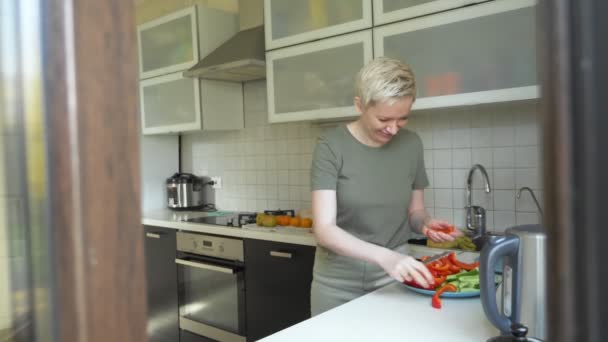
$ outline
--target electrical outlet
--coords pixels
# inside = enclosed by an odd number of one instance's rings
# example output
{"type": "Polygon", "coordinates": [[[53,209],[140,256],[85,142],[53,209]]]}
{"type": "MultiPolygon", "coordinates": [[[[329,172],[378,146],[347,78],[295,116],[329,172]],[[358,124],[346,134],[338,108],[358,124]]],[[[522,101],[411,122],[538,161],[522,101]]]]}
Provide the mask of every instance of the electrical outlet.
{"type": "Polygon", "coordinates": [[[214,177],[211,177],[211,180],[215,183],[212,186],[213,189],[222,189],[222,178],[218,176],[214,177]]]}

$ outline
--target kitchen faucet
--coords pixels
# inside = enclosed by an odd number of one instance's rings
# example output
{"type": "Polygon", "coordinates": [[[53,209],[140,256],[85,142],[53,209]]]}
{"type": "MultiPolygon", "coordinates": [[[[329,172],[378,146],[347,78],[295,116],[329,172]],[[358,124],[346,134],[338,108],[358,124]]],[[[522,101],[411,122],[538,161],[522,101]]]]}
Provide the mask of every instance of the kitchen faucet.
{"type": "Polygon", "coordinates": [[[539,203],[532,189],[528,187],[523,187],[518,190],[517,195],[516,194],[517,199],[520,199],[521,195],[521,194],[524,190],[529,192],[533,200],[534,201],[538,211],[542,218],[543,212],[539,203]]]}
{"type": "Polygon", "coordinates": [[[467,196],[466,217],[466,226],[468,230],[473,232],[473,238],[484,237],[486,233],[486,213],[484,208],[480,206],[472,206],[472,184],[473,176],[476,170],[479,170],[485,179],[485,192],[490,194],[491,190],[490,183],[488,175],[484,167],[479,164],[475,164],[470,170],[468,174],[466,192],[467,196]]]}

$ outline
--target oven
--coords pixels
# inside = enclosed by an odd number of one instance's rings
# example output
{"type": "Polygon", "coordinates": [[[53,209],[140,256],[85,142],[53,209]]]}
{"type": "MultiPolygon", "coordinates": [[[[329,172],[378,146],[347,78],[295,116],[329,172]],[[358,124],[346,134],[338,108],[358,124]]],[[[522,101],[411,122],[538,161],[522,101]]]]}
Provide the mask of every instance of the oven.
{"type": "Polygon", "coordinates": [[[178,292],[180,337],[180,341],[213,341],[246,342],[245,314],[244,254],[243,241],[239,239],[185,232],[177,232],[177,256],[175,261],[178,267],[178,292]]]}

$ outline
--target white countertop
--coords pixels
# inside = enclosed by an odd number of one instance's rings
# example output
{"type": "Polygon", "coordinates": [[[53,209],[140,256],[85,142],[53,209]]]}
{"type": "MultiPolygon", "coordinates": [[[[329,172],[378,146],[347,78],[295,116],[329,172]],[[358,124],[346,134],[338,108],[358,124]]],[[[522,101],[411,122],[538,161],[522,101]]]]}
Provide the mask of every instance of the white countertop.
{"type": "Polygon", "coordinates": [[[466,342],[481,342],[499,334],[486,318],[479,297],[469,298],[442,298],[442,309],[434,309],[431,305],[431,297],[415,293],[397,282],[293,326],[260,340],[266,342],[280,342],[337,341],[360,342],[379,341],[388,342],[433,341],[466,342]]]}
{"type": "Polygon", "coordinates": [[[202,233],[215,234],[225,236],[256,239],[312,246],[316,246],[316,241],[309,229],[283,228],[279,227],[271,228],[255,227],[243,228],[229,227],[190,222],[185,221],[189,219],[213,215],[216,216],[221,212],[213,213],[197,211],[174,211],[167,209],[156,210],[145,212],[143,216],[142,223],[148,226],[155,226],[202,233]]]}

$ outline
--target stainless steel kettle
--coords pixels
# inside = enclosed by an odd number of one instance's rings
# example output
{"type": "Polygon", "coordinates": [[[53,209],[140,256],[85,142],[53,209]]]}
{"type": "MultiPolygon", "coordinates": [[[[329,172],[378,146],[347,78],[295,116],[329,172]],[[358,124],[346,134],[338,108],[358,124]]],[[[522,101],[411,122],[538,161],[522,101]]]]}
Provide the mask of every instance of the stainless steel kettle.
{"type": "Polygon", "coordinates": [[[528,327],[528,336],[544,340],[546,336],[546,237],[542,225],[523,225],[507,229],[504,237],[490,239],[481,251],[480,260],[480,286],[482,305],[489,321],[500,330],[503,335],[511,335],[511,324],[521,323],[528,327]],[[494,271],[496,266],[501,260],[503,264],[503,276],[502,285],[497,294],[494,271]]]}

